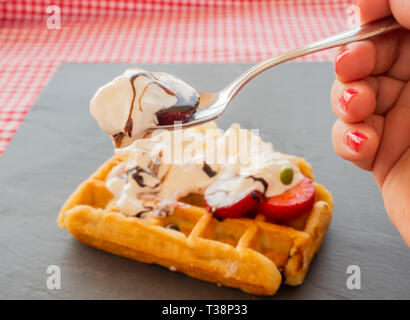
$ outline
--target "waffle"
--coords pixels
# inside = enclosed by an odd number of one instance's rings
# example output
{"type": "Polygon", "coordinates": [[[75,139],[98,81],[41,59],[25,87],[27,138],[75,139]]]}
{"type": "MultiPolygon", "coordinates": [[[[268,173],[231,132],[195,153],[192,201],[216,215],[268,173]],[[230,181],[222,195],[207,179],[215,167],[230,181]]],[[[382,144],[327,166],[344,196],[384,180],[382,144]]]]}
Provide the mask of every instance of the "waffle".
{"type": "MultiPolygon", "coordinates": [[[[105,188],[105,179],[111,169],[121,161],[123,156],[113,156],[75,190],[61,209],[58,219],[59,227],[68,229],[76,239],[91,246],[125,257],[147,263],[155,263],[166,267],[173,271],[180,271],[192,277],[226,286],[238,288],[248,293],[259,295],[274,295],[282,282],[295,287],[302,283],[315,253],[319,249],[331,219],[333,203],[330,193],[322,186],[316,183],[316,199],[312,211],[288,225],[267,222],[261,214],[251,218],[217,220],[203,208],[203,198],[199,195],[191,195],[172,204],[172,214],[162,218],[152,218],[146,219],[126,216],[115,209],[112,194],[105,188]],[[177,230],[169,229],[170,225],[177,226],[177,230]]],[[[300,158],[297,164],[304,175],[313,179],[312,169],[306,161],[300,158]]]]}

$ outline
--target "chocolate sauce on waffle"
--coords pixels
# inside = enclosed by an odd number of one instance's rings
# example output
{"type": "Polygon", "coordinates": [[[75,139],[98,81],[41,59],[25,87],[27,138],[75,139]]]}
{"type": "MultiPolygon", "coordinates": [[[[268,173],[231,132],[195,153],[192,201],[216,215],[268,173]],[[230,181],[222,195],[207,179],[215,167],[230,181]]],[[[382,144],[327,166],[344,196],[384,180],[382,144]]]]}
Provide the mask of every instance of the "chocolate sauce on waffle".
{"type": "Polygon", "coordinates": [[[139,211],[141,212],[136,213],[135,217],[140,218],[142,218],[142,215],[145,213],[149,212],[153,210],[153,207],[145,207],[144,205],[145,210],[139,211]]]}
{"type": "MultiPolygon", "coordinates": [[[[144,218],[143,214],[145,214],[151,212],[152,212],[153,216],[158,217],[164,218],[170,215],[171,213],[171,209],[165,206],[157,206],[156,204],[153,206],[145,206],[144,204],[144,210],[141,211],[136,214],[135,217],[142,218],[144,218]]],[[[171,228],[177,231],[179,231],[179,229],[171,228]]]]}
{"type": "Polygon", "coordinates": [[[165,226],[165,228],[177,231],[180,231],[180,229],[178,228],[179,227],[173,224],[169,224],[165,226]]]}
{"type": "Polygon", "coordinates": [[[269,185],[265,179],[259,177],[255,177],[251,175],[252,176],[250,176],[246,178],[250,178],[254,180],[255,181],[259,182],[263,185],[264,189],[264,193],[266,193],[267,189],[268,189],[269,185]]]}
{"type": "Polygon", "coordinates": [[[161,181],[152,186],[145,184],[143,175],[141,174],[146,174],[155,178],[156,179],[158,179],[158,177],[154,174],[149,171],[144,169],[139,166],[136,166],[135,168],[128,170],[127,174],[131,174],[131,176],[141,188],[146,187],[153,189],[157,188],[161,183],[161,181]]]}
{"type": "Polygon", "coordinates": [[[212,178],[213,177],[218,173],[215,171],[204,161],[203,164],[202,169],[208,176],[208,177],[212,178]]]}

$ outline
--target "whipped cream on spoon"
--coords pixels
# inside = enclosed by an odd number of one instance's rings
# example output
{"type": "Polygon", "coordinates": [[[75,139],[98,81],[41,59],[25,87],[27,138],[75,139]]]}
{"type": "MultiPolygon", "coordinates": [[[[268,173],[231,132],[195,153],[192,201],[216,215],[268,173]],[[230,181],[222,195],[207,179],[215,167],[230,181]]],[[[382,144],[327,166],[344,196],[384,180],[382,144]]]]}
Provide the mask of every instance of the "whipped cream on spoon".
{"type": "Polygon", "coordinates": [[[199,103],[199,95],[197,91],[177,77],[164,73],[149,72],[139,68],[126,69],[123,74],[97,90],[90,104],[90,113],[97,121],[102,130],[112,137],[115,147],[120,148],[128,145],[135,140],[145,136],[148,128],[160,125],[174,124],[175,121],[186,122],[195,111],[199,103]]]}

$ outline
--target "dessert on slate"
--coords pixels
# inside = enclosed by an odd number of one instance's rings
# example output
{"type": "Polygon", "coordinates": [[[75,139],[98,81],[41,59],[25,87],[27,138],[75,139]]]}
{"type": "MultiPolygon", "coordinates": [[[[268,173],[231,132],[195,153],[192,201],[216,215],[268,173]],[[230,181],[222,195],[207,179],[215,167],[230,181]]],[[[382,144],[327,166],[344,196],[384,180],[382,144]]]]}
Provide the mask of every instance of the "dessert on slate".
{"type": "Polygon", "coordinates": [[[238,288],[253,294],[270,295],[275,293],[283,280],[288,285],[298,285],[302,283],[315,252],[319,249],[331,219],[333,203],[330,193],[323,187],[313,181],[312,169],[304,159],[276,152],[272,145],[251,132],[234,125],[223,133],[213,123],[189,129],[161,132],[157,135],[144,133],[145,129],[162,121],[186,121],[198,105],[198,93],[178,78],[164,74],[149,73],[139,69],[131,69],[97,92],[91,103],[91,112],[103,130],[113,137],[115,146],[129,145],[120,149],[71,195],[61,210],[58,220],[60,227],[66,228],[79,240],[94,247],[147,263],[156,263],[200,279],[238,288]],[[176,146],[180,146],[183,161],[175,161],[176,146]],[[221,154],[224,161],[215,161],[221,154]]]}

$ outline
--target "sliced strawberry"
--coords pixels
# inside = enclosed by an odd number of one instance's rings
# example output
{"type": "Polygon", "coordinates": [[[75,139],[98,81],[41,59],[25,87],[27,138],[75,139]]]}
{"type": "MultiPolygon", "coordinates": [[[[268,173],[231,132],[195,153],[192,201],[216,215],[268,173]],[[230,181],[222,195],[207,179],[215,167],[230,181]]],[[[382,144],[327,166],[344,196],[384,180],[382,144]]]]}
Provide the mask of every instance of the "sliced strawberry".
{"type": "Polygon", "coordinates": [[[273,220],[278,220],[287,221],[295,219],[312,209],[315,198],[315,186],[311,179],[307,178],[303,178],[297,185],[280,195],[272,197],[259,204],[259,211],[267,218],[273,220]]]}
{"type": "Polygon", "coordinates": [[[215,217],[222,218],[238,218],[256,209],[258,205],[260,200],[264,195],[260,192],[256,190],[246,195],[246,196],[237,202],[229,206],[223,207],[219,207],[211,206],[207,201],[205,196],[206,207],[208,211],[212,213],[215,217]]]}

